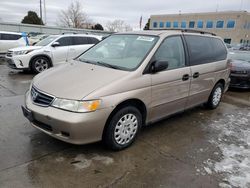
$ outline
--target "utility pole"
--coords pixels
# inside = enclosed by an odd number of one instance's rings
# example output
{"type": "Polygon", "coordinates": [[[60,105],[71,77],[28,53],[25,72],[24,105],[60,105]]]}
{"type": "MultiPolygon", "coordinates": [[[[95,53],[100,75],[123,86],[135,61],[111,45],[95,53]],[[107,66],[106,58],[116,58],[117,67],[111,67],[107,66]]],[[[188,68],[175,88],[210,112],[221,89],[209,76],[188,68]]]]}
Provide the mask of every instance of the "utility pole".
{"type": "Polygon", "coordinates": [[[40,18],[42,22],[42,0],[40,0],[40,18]]]}
{"type": "Polygon", "coordinates": [[[47,18],[46,17],[46,7],[45,0],[44,1],[44,25],[46,25],[47,18]]]}

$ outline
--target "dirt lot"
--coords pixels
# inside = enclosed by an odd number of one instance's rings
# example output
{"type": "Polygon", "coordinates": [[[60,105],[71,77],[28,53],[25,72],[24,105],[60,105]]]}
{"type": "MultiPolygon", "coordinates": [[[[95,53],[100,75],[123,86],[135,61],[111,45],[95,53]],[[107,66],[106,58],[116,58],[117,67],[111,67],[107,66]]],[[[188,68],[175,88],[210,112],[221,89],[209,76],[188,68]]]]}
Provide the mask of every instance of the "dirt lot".
{"type": "Polygon", "coordinates": [[[99,143],[80,146],[71,145],[54,139],[31,127],[28,121],[23,117],[20,106],[23,102],[25,92],[28,88],[34,75],[10,70],[2,61],[0,67],[0,187],[72,187],[189,187],[250,187],[250,91],[230,91],[225,95],[219,108],[212,111],[207,110],[201,106],[177,115],[143,129],[137,140],[133,146],[121,152],[112,152],[107,150],[99,143]]]}

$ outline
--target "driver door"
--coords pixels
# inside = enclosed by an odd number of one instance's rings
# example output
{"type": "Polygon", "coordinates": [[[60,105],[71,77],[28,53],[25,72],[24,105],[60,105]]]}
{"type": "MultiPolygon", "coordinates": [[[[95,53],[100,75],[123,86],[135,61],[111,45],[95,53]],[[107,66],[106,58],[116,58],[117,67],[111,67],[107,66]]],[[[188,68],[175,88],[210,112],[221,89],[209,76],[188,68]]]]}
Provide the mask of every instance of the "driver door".
{"type": "Polygon", "coordinates": [[[59,46],[53,47],[51,45],[51,51],[53,60],[53,64],[56,65],[64,63],[66,63],[68,59],[69,47],[70,46],[72,42],[71,37],[62,37],[56,41],[54,41],[59,43],[59,46]]]}

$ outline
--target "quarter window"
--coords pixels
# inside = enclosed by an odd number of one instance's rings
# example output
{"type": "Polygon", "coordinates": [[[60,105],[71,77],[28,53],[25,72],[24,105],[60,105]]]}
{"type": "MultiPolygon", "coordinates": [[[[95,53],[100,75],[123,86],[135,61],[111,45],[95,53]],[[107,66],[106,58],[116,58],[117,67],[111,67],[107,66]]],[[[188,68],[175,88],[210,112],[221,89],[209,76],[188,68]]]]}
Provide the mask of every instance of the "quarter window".
{"type": "Polygon", "coordinates": [[[100,41],[99,40],[93,37],[90,37],[88,38],[89,44],[96,44],[100,41]]]}
{"type": "Polygon", "coordinates": [[[216,28],[223,28],[224,26],[224,21],[217,21],[216,28]]]}
{"type": "Polygon", "coordinates": [[[229,20],[227,23],[227,28],[234,28],[235,26],[235,21],[233,20],[229,20]]]}
{"type": "Polygon", "coordinates": [[[197,23],[197,28],[203,28],[203,21],[199,20],[197,23]]]}
{"type": "Polygon", "coordinates": [[[154,60],[159,60],[168,61],[168,63],[169,65],[167,70],[175,69],[177,68],[184,67],[185,65],[185,55],[182,40],[180,36],[173,36],[175,37],[170,37],[165,39],[164,41],[158,49],[154,56],[154,60]]]}
{"type": "Polygon", "coordinates": [[[188,47],[190,56],[190,64],[192,65],[196,65],[208,63],[222,60],[226,59],[227,55],[227,50],[225,46],[221,40],[217,38],[208,37],[196,36],[186,35],[185,38],[187,42],[188,47]]]}

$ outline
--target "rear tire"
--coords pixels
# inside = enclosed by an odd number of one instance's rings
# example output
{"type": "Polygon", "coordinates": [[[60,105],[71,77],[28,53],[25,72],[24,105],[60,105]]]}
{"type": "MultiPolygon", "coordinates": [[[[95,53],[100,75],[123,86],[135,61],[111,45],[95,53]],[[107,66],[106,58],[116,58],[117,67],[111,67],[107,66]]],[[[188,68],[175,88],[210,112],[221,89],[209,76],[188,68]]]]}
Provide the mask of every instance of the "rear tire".
{"type": "Polygon", "coordinates": [[[206,106],[210,109],[216,109],[219,105],[223,94],[223,90],[224,88],[222,83],[217,83],[219,84],[216,84],[212,91],[206,104],[206,106]]]}
{"type": "Polygon", "coordinates": [[[50,60],[48,58],[41,56],[34,58],[31,63],[31,68],[32,72],[37,73],[35,74],[40,73],[50,68],[51,66],[50,60]]]}
{"type": "Polygon", "coordinates": [[[108,123],[104,133],[103,140],[104,144],[110,149],[115,150],[121,150],[126,148],[130,146],[134,141],[142,125],[142,116],[139,110],[136,108],[132,106],[128,106],[121,109],[116,112],[108,123]]]}

